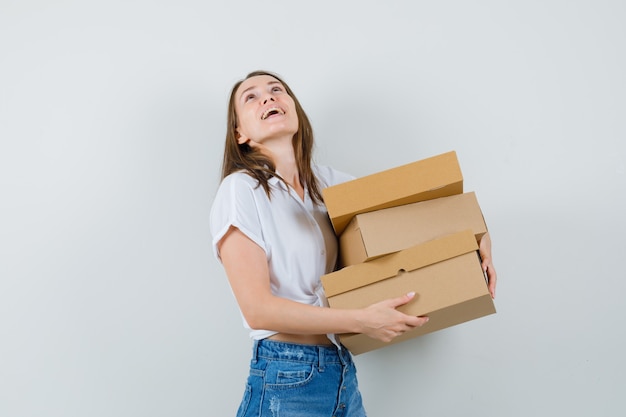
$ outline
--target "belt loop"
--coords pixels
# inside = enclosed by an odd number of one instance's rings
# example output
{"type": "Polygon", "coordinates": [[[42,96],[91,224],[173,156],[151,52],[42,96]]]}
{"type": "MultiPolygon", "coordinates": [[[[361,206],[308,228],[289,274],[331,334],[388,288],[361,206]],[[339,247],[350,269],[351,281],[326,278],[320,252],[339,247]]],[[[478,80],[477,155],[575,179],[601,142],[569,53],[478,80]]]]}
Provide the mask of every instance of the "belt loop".
{"type": "Polygon", "coordinates": [[[350,360],[350,354],[348,350],[344,348],[345,349],[340,349],[338,353],[339,355],[340,360],[342,364],[342,366],[345,366],[349,364],[350,360]]]}
{"type": "Polygon", "coordinates": [[[256,365],[258,354],[259,340],[254,340],[253,347],[252,357],[251,362],[256,365]]]}
{"type": "Polygon", "coordinates": [[[324,347],[320,346],[318,346],[318,368],[319,372],[324,372],[325,360],[325,352],[324,347]]]}

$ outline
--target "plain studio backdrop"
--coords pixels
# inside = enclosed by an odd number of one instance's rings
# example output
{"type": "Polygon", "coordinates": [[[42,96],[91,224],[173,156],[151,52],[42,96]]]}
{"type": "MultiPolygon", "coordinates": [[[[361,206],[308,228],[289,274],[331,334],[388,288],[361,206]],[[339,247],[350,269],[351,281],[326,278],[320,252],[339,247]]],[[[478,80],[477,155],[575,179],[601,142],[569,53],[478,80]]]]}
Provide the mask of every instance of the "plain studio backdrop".
{"type": "Polygon", "coordinates": [[[311,119],[317,137],[316,162],[361,176],[452,150],[457,151],[467,190],[476,192],[493,239],[495,264],[499,273],[497,314],[356,357],[362,393],[370,416],[612,416],[624,413],[626,252],[626,7],[623,1],[317,1],[313,2],[201,1],[18,1],[0,0],[0,411],[2,417],[90,417],[233,416],[243,392],[251,346],[222,268],[212,256],[207,216],[218,184],[226,121],[227,96],[233,83],[255,68],[276,71],[291,85],[311,119]]]}

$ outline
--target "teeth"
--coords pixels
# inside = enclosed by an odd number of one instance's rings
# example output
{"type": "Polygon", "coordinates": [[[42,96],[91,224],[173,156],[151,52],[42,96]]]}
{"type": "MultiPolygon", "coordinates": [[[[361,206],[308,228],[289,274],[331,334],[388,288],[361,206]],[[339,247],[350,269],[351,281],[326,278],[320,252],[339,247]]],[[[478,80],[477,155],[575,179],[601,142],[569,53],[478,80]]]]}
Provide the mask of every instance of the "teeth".
{"type": "Polygon", "coordinates": [[[265,111],[262,116],[262,120],[264,120],[273,112],[277,112],[282,115],[286,114],[285,113],[282,109],[277,107],[272,107],[274,108],[270,108],[265,111]]]}

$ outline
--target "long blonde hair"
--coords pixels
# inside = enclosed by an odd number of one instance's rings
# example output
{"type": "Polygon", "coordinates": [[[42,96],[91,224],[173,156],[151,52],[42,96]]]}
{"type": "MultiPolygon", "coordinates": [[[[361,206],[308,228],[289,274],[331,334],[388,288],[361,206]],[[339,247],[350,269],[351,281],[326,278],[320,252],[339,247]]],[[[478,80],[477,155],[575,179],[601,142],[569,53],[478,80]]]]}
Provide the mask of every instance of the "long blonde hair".
{"type": "Polygon", "coordinates": [[[271,199],[271,191],[268,180],[274,176],[286,183],[276,172],[274,163],[270,158],[246,144],[238,144],[237,135],[238,120],[235,108],[235,94],[241,83],[252,77],[263,75],[271,76],[280,82],[294,101],[298,120],[298,130],[294,135],[292,141],[300,180],[314,202],[319,203],[323,201],[319,183],[312,170],[312,156],[314,145],[314,140],[312,127],[306,114],[290,87],[278,76],[268,71],[254,71],[235,84],[231,91],[228,107],[227,125],[222,172],[222,179],[234,172],[242,170],[257,180],[259,185],[263,187],[267,194],[271,199]]]}

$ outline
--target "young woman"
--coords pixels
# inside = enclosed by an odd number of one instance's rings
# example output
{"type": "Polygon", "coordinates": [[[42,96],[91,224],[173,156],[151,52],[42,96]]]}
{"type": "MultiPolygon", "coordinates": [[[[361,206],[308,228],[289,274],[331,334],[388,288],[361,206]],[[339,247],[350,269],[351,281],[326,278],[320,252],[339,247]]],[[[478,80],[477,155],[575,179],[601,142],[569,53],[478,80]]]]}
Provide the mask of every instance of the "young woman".
{"type": "MultiPolygon", "coordinates": [[[[313,135],[308,118],[288,85],[272,73],[256,71],[234,85],[230,96],[222,179],[211,212],[211,229],[215,254],[223,265],[247,327],[254,341],[250,371],[244,396],[237,416],[325,416],[365,416],[351,355],[335,335],[343,333],[363,333],[380,340],[388,341],[427,322],[428,318],[405,315],[395,308],[410,301],[414,294],[410,293],[357,310],[327,309],[319,277],[335,269],[338,246],[321,195],[323,188],[351,179],[348,175],[312,163],[313,135]]],[[[495,279],[487,237],[483,257],[495,291],[495,279]]]]}

